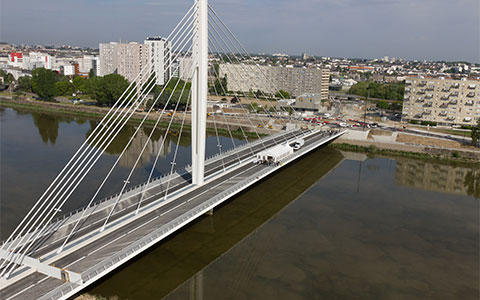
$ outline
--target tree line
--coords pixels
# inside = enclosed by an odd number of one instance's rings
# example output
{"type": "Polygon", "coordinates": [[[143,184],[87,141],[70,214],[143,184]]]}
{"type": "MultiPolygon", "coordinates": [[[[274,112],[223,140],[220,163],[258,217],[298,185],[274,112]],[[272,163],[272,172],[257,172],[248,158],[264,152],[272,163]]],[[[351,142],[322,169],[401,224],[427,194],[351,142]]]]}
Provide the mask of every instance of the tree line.
{"type": "Polygon", "coordinates": [[[382,83],[367,81],[362,81],[364,82],[359,82],[351,87],[348,93],[365,97],[367,97],[388,100],[404,100],[405,83],[382,83]]]}

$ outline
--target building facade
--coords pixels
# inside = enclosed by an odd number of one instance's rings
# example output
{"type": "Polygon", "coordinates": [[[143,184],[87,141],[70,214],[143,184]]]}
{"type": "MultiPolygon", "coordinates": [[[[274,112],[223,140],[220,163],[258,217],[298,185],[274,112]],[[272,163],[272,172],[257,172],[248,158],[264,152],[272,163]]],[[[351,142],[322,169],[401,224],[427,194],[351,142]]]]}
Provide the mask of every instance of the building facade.
{"type": "Polygon", "coordinates": [[[99,48],[100,50],[100,61],[99,76],[103,76],[114,73],[124,76],[129,82],[136,81],[140,83],[141,79],[136,77],[145,66],[147,62],[147,49],[145,45],[134,42],[126,43],[120,43],[112,42],[110,43],[100,44],[99,48]]]}
{"type": "Polygon", "coordinates": [[[480,81],[476,80],[460,80],[440,78],[432,78],[410,77],[406,79],[403,109],[403,115],[402,119],[406,121],[424,121],[435,122],[441,125],[474,125],[480,118],[480,81]]]}
{"type": "Polygon", "coordinates": [[[113,42],[108,43],[99,43],[99,57],[100,63],[98,76],[104,76],[110,74],[116,73],[118,66],[117,60],[118,62],[117,49],[119,43],[113,42]]]}
{"type": "Polygon", "coordinates": [[[171,43],[164,38],[160,37],[149,37],[144,41],[144,45],[146,48],[147,62],[150,62],[152,70],[156,75],[156,84],[163,85],[171,76],[172,65],[170,61],[172,59],[171,54],[171,43]]]}
{"type": "Polygon", "coordinates": [[[319,112],[321,110],[322,106],[322,96],[319,94],[304,94],[302,95],[297,97],[294,105],[295,109],[305,111],[319,112]]]}
{"type": "Polygon", "coordinates": [[[227,87],[229,91],[237,91],[246,92],[259,90],[266,93],[274,94],[281,90],[287,91],[293,96],[298,96],[307,93],[321,94],[322,99],[328,99],[328,93],[330,72],[328,69],[308,68],[300,68],[273,66],[260,66],[244,64],[220,64],[219,71],[221,77],[227,76],[227,87]]]}

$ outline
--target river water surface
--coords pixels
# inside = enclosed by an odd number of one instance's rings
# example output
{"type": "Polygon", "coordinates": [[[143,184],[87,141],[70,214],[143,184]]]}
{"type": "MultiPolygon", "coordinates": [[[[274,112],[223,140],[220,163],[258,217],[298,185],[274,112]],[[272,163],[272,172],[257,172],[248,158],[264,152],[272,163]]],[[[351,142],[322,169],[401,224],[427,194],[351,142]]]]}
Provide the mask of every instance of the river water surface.
{"type": "MultiPolygon", "coordinates": [[[[479,299],[479,222],[480,170],[463,166],[454,166],[401,158],[377,158],[325,148],[315,152],[233,199],[215,211],[213,216],[204,217],[89,289],[88,294],[117,299],[275,299],[479,299]]],[[[6,238],[97,123],[92,120],[2,109],[0,113],[1,143],[1,237],[6,238]]],[[[178,139],[175,131],[168,134],[160,131],[155,134],[136,174],[136,183],[146,179],[157,152],[162,151],[161,161],[155,172],[157,177],[166,172],[178,139]]],[[[65,211],[82,206],[100,176],[106,172],[126,143],[126,135],[136,128],[131,125],[116,141],[94,171],[86,179],[65,211]]],[[[102,195],[117,192],[125,176],[132,166],[140,147],[150,131],[146,127],[132,145],[102,195]]],[[[180,141],[180,165],[189,164],[189,134],[180,141]]],[[[209,137],[207,151],[211,154],[215,153],[216,137],[209,137]]],[[[223,137],[222,143],[232,145],[231,138],[223,137]]]]}

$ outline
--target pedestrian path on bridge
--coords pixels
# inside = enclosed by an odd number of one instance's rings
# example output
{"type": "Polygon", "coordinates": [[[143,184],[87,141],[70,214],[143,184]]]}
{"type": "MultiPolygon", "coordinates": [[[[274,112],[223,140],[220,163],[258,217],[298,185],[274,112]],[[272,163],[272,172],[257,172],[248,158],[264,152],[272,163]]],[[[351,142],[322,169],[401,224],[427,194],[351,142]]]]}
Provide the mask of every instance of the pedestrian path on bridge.
{"type": "MultiPolygon", "coordinates": [[[[206,0],[195,0],[192,6],[167,38],[171,42],[172,52],[165,64],[167,70],[181,58],[190,58],[193,62],[186,82],[191,82],[191,88],[177,78],[170,77],[156,98],[148,104],[147,99],[155,86],[157,73],[149,62],[91,133],[59,174],[0,248],[0,295],[2,299],[66,299],[73,296],[167,237],[268,176],[305,155],[341,136],[344,132],[320,129],[303,123],[303,119],[290,104],[277,105],[277,99],[263,93],[262,99],[269,99],[274,104],[268,109],[261,107],[264,111],[263,118],[253,117],[248,107],[240,105],[243,114],[229,116],[230,124],[223,113],[213,113],[210,117],[217,140],[218,153],[209,159],[205,158],[207,114],[207,100],[209,95],[221,96],[229,93],[227,85],[209,85],[209,74],[218,80],[220,77],[215,68],[209,68],[209,54],[228,63],[239,63],[247,70],[260,67],[255,64],[241,64],[241,60],[249,57],[247,52],[206,0]],[[92,187],[92,195],[85,195],[86,205],[75,211],[63,213],[62,209],[80,184],[137,110],[143,107],[147,109],[147,113],[131,135],[129,141],[97,187],[92,187]],[[162,123],[167,133],[176,126],[178,139],[169,171],[159,178],[153,178],[162,148],[158,152],[146,182],[137,186],[131,186],[133,174],[153,134],[162,123]],[[147,140],[117,194],[102,200],[97,197],[153,109],[159,109],[160,113],[147,140]],[[183,133],[191,133],[191,164],[181,169],[177,168],[178,147],[183,133]],[[280,148],[289,150],[267,164],[258,161],[257,154],[273,153],[280,148]],[[217,122],[226,128],[233,147],[226,147],[219,137],[217,122]],[[234,142],[233,131],[245,138],[243,145],[234,142]],[[181,123],[174,124],[175,117],[167,118],[167,114],[180,116],[181,123]],[[185,130],[187,114],[191,116],[190,128],[185,130]],[[251,132],[239,125],[246,123],[256,132],[251,132]],[[269,135],[259,134],[258,128],[269,131],[269,135]],[[174,87],[171,92],[165,91],[170,82],[174,87]]],[[[248,97],[245,92],[233,92],[235,97],[248,97]]],[[[165,145],[165,136],[161,148],[165,145]]]]}

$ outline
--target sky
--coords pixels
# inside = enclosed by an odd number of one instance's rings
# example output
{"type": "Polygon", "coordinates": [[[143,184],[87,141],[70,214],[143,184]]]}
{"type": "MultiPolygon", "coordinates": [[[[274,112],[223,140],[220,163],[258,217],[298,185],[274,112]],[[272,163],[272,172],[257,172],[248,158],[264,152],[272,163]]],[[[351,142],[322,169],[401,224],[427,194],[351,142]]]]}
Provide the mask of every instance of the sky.
{"type": "MultiPolygon", "coordinates": [[[[285,53],[296,56],[305,52],[311,55],[358,58],[379,58],[384,56],[423,60],[439,60],[480,62],[480,0],[209,0],[210,4],[239,39],[250,53],[285,53]]],[[[99,42],[120,41],[142,41],[148,36],[167,36],[191,5],[193,0],[20,0],[11,1],[0,0],[0,41],[19,44],[46,44],[98,47],[99,42]]]]}

